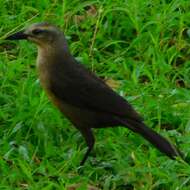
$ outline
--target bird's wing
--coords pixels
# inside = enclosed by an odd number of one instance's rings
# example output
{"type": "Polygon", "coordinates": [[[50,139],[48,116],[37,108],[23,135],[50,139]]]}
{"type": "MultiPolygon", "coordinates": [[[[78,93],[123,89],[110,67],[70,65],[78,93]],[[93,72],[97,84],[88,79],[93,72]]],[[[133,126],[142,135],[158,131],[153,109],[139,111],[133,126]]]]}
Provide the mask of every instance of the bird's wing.
{"type": "Polygon", "coordinates": [[[120,96],[115,92],[100,79],[83,67],[83,65],[75,64],[70,67],[70,70],[67,66],[67,69],[62,68],[56,69],[56,77],[53,78],[51,82],[50,89],[56,97],[65,102],[76,107],[80,107],[82,109],[86,109],[95,111],[100,112],[104,112],[128,118],[135,120],[143,120],[132,107],[124,98],[120,96]]]}

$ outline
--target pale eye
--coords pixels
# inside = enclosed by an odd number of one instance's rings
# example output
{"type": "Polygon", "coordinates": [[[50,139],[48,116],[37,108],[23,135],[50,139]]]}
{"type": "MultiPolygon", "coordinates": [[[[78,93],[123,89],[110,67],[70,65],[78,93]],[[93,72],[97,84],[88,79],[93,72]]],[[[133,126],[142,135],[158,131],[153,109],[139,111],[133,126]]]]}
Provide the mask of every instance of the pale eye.
{"type": "Polygon", "coordinates": [[[35,35],[38,35],[44,32],[44,30],[40,29],[35,29],[31,32],[35,35]]]}

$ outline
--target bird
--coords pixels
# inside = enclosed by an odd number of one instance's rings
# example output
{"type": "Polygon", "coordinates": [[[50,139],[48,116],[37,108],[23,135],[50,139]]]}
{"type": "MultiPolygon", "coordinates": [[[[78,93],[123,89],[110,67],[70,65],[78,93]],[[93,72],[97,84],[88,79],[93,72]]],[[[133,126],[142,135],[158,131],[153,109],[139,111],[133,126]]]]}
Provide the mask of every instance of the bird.
{"type": "Polygon", "coordinates": [[[110,87],[100,78],[94,73],[88,69],[82,64],[77,61],[71,53],[64,34],[56,25],[45,22],[41,22],[32,24],[20,31],[6,37],[6,40],[26,40],[35,43],[37,46],[38,51],[36,64],[40,82],[42,86],[49,98],[53,103],[82,135],[85,140],[87,147],[86,151],[79,165],[83,166],[92,150],[95,143],[95,138],[93,132],[93,128],[123,127],[127,128],[143,137],[153,145],[160,151],[172,159],[176,159],[178,157],[182,157],[182,154],[175,145],[152,129],[147,126],[140,115],[125,98],[121,96],[110,87]]]}

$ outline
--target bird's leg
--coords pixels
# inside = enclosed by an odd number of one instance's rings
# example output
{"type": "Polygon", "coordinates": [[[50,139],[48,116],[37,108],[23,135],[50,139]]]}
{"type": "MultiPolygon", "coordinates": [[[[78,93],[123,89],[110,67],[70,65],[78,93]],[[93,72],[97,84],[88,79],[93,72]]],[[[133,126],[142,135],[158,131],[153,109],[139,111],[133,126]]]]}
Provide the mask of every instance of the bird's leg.
{"type": "Polygon", "coordinates": [[[90,153],[93,148],[95,142],[95,138],[94,137],[91,129],[89,127],[88,129],[82,130],[81,131],[82,134],[85,139],[86,143],[88,147],[88,148],[81,162],[80,161],[80,166],[83,166],[88,157],[90,153]]]}

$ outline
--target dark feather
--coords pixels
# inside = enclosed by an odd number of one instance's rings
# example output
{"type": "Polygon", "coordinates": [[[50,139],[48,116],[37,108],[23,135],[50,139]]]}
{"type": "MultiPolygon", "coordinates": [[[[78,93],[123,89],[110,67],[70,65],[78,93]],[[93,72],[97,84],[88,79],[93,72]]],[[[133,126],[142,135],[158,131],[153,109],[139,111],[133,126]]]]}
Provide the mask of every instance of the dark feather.
{"type": "Polygon", "coordinates": [[[104,112],[115,115],[132,119],[137,121],[141,121],[142,119],[132,107],[124,98],[120,96],[101,80],[83,66],[75,61],[73,57],[68,60],[68,59],[65,60],[69,63],[63,62],[61,65],[60,63],[54,64],[54,68],[52,68],[52,72],[53,72],[52,76],[57,76],[50,79],[50,89],[55,95],[57,97],[67,103],[72,105],[76,107],[80,107],[82,109],[104,112]],[[62,83],[59,81],[63,81],[62,83]]]}

